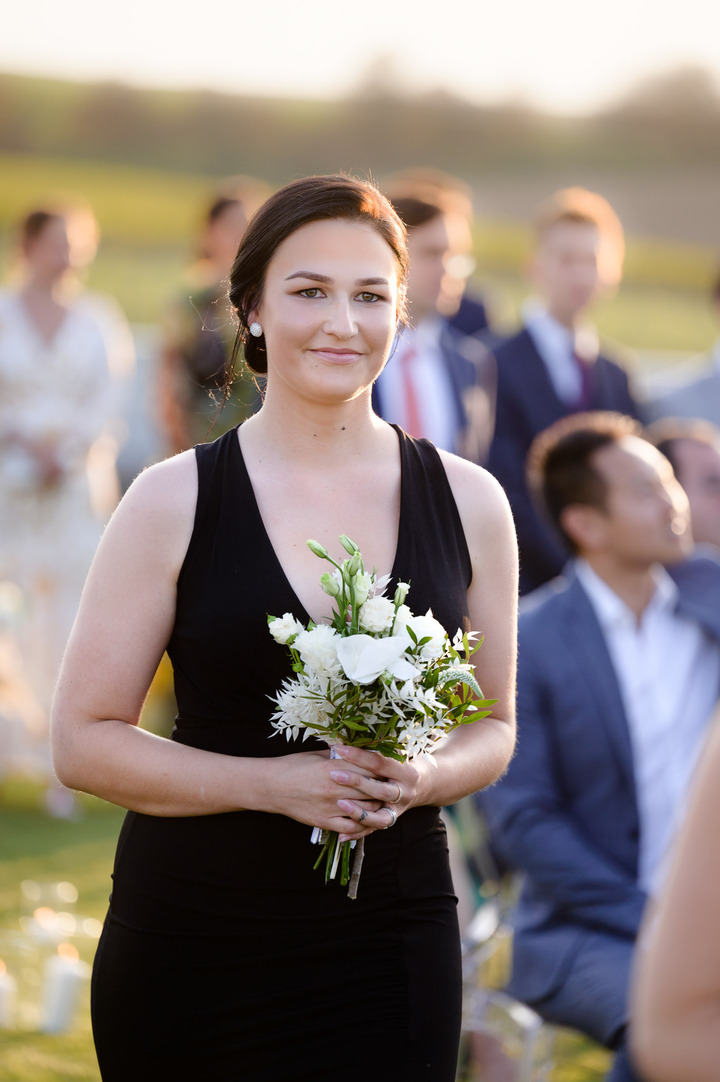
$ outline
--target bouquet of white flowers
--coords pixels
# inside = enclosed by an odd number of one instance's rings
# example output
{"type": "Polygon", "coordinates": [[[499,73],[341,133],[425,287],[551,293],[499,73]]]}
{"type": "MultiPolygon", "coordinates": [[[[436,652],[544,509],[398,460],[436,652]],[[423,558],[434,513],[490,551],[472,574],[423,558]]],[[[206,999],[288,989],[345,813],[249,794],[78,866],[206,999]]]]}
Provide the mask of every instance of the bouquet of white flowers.
{"type": "MultiPolygon", "coordinates": [[[[305,626],[288,612],[280,618],[268,616],[269,631],[276,641],[290,648],[295,676],[284,681],[274,700],[277,708],[272,717],[274,735],[284,732],[287,739],[317,735],[331,746],[339,743],[369,749],[403,762],[432,749],[448,732],[460,725],[488,715],[496,700],[484,699],[468,661],[481,643],[475,633],[458,630],[452,641],[431,612],[416,617],[405,603],[410,584],[399,582],[392,601],[383,594],[390,578],[366,572],[358,546],[344,534],[339,540],[349,556],[339,565],[317,541],[306,542],[315,554],[333,565],[335,571],[322,574],[321,586],[336,602],[330,624],[305,626]]],[[[312,838],[323,846],[315,868],[325,859],[325,880],[335,877],[339,866],[343,885],[350,881],[349,897],[356,897],[365,841],[340,843],[338,833],[315,829],[312,838]],[[355,846],[355,858],[350,876],[350,852],[355,846]]]]}

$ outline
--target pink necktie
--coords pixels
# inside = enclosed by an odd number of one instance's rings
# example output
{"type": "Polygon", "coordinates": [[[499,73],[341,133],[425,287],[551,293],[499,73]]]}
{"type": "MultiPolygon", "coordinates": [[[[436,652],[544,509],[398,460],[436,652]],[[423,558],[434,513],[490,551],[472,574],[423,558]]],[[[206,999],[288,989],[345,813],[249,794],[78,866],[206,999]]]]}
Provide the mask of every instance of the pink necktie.
{"type": "Polygon", "coordinates": [[[412,436],[419,439],[424,434],[418,400],[412,376],[412,366],[418,352],[412,347],[408,347],[400,357],[404,398],[405,430],[412,436]]]}

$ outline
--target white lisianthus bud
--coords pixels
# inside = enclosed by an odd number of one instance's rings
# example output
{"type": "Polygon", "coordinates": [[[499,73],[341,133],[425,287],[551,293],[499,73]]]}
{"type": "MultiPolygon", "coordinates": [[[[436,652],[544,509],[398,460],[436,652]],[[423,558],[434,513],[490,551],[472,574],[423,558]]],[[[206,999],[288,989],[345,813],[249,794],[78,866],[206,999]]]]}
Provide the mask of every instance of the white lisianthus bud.
{"type": "Polygon", "coordinates": [[[328,558],[328,553],[325,547],[315,540],[309,539],[306,541],[307,545],[315,555],[321,558],[328,558]]]}
{"type": "Polygon", "coordinates": [[[338,644],[343,641],[334,629],[326,625],[319,625],[309,630],[304,630],[297,636],[294,645],[299,654],[304,665],[316,675],[325,677],[339,675],[340,669],[337,653],[338,644]]]}
{"type": "Polygon", "coordinates": [[[394,597],[394,604],[398,608],[404,604],[408,592],[411,584],[403,582],[398,582],[394,597]]]}
{"type": "Polygon", "coordinates": [[[358,634],[345,637],[341,637],[337,647],[337,654],[347,678],[358,684],[370,684],[386,671],[399,680],[410,680],[419,674],[419,670],[402,656],[405,645],[400,639],[392,637],[377,639],[365,634],[358,634]]]}
{"type": "Polygon", "coordinates": [[[275,641],[281,644],[289,644],[293,642],[298,634],[304,630],[302,623],[294,617],[291,613],[287,612],[280,618],[268,617],[268,628],[275,641]]]}
{"type": "Polygon", "coordinates": [[[382,633],[390,628],[393,622],[395,614],[394,604],[388,599],[383,597],[376,597],[365,601],[362,605],[359,612],[359,623],[364,630],[372,634],[382,633]]]}
{"type": "Polygon", "coordinates": [[[343,534],[339,539],[344,549],[352,556],[359,552],[359,546],[351,539],[347,535],[343,534]]]}
{"type": "Polygon", "coordinates": [[[355,579],[355,601],[357,605],[362,605],[368,598],[372,585],[372,576],[366,572],[360,572],[355,579]]]}
{"type": "Polygon", "coordinates": [[[344,561],[343,566],[343,572],[346,582],[350,583],[351,578],[355,577],[360,570],[362,563],[361,555],[358,550],[349,560],[344,561]]]}
{"type": "Polygon", "coordinates": [[[326,572],[321,576],[320,583],[325,593],[332,597],[337,597],[340,592],[340,587],[335,577],[332,573],[326,572]]]}

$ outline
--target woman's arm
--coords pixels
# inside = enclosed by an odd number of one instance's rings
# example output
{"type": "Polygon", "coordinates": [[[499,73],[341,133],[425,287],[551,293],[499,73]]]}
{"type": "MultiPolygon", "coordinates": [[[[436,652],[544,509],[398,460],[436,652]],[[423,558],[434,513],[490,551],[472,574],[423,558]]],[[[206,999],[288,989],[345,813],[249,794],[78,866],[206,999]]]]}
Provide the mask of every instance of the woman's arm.
{"type": "MultiPolygon", "coordinates": [[[[355,835],[356,825],[342,815],[336,801],[348,792],[331,779],[328,754],[308,752],[271,759],[252,759],[224,755],[188,747],[162,738],[137,727],[143,702],[172,630],[175,612],[177,578],[192,532],[197,491],[197,472],[194,452],[187,452],[145,471],[130,488],[105,531],[84,590],[78,615],[65,655],[53,707],[52,738],[55,767],[61,782],[134,810],[164,816],[200,815],[244,809],[278,812],[311,824],[355,835]]],[[[352,790],[359,800],[366,794],[352,790]]]]}
{"type": "MultiPolygon", "coordinates": [[[[472,581],[468,594],[471,629],[485,636],[482,645],[473,658],[476,677],[486,697],[498,699],[491,716],[455,729],[435,752],[403,765],[359,749],[343,748],[341,753],[347,764],[370,770],[395,781],[404,795],[395,809],[402,811],[413,805],[446,805],[495,782],[506,769],[513,752],[515,736],[515,693],[518,577],[517,544],[510,509],[501,487],[486,471],[466,461],[443,452],[443,461],[459,510],[472,562],[472,581]]],[[[354,780],[355,772],[347,772],[348,781],[354,780]]],[[[386,810],[377,814],[388,819],[386,810]]],[[[375,815],[367,821],[375,826],[375,815]]]]}
{"type": "Polygon", "coordinates": [[[717,1082],[720,1062],[720,938],[718,934],[718,914],[720,910],[720,869],[717,825],[720,820],[720,728],[716,722],[697,774],[689,810],[675,854],[667,885],[656,907],[650,910],[638,943],[631,1009],[631,1040],[639,1069],[653,1082],[717,1082]]]}

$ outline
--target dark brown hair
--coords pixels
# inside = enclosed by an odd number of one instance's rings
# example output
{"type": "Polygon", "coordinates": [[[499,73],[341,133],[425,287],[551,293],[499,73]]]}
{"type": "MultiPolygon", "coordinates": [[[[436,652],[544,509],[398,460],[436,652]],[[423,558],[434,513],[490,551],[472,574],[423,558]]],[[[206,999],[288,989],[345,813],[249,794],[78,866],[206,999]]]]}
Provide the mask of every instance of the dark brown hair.
{"type": "Polygon", "coordinates": [[[241,243],[230,276],[229,298],[238,320],[238,329],[233,355],[233,364],[243,346],[245,361],[251,370],[259,374],[267,373],[267,360],[263,337],[255,338],[249,335],[249,316],[261,302],[267,269],[278,247],[293,233],[304,225],[320,220],[343,220],[371,225],[388,244],[395,255],[400,286],[405,284],[408,265],[405,228],[390,204],[373,184],[344,175],[308,177],[292,182],[270,196],[250,221],[241,243]]]}
{"type": "Polygon", "coordinates": [[[52,221],[61,219],[63,215],[60,210],[47,208],[33,210],[25,215],[19,224],[18,233],[20,244],[23,249],[29,244],[40,236],[48,224],[52,221]]]}
{"type": "Polygon", "coordinates": [[[597,451],[630,435],[642,436],[641,426],[634,419],[619,413],[605,411],[571,414],[561,419],[538,435],[531,446],[527,461],[528,483],[534,498],[571,550],[577,552],[577,547],[573,539],[565,533],[562,524],[562,513],[568,506],[580,504],[594,507],[602,510],[606,508],[607,484],[594,465],[593,459],[597,451]]]}

